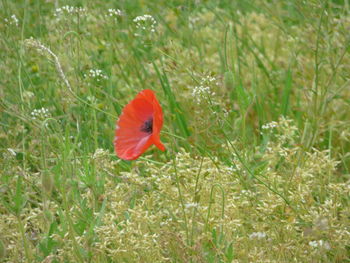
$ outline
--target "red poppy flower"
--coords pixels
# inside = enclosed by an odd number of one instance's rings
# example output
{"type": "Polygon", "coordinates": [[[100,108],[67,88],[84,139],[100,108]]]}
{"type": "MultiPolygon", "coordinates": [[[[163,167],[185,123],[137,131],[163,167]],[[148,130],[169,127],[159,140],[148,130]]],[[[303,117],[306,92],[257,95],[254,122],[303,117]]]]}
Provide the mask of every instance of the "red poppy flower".
{"type": "Polygon", "coordinates": [[[146,89],[137,94],[134,100],[125,106],[117,123],[114,142],[115,150],[118,157],[125,160],[135,160],[149,148],[153,144],[157,146],[160,150],[164,151],[165,147],[160,140],[160,133],[163,123],[163,116],[162,109],[153,91],[148,89],[146,89]]]}

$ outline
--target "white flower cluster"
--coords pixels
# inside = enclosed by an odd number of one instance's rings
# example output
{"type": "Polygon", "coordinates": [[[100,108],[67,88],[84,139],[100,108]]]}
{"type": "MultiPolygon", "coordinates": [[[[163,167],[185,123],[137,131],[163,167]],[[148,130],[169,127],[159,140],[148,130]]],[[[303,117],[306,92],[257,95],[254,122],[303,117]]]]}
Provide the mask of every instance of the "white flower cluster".
{"type": "Polygon", "coordinates": [[[102,70],[98,69],[90,69],[88,73],[89,74],[84,74],[84,77],[87,78],[91,78],[96,79],[97,82],[99,82],[103,79],[108,79],[108,77],[102,73],[102,70]]]}
{"type": "Polygon", "coordinates": [[[212,93],[210,85],[211,87],[213,84],[218,85],[217,81],[216,83],[216,78],[208,75],[208,76],[202,78],[199,86],[195,86],[192,91],[192,95],[194,98],[197,104],[200,104],[202,101],[202,99],[205,99],[211,96],[215,96],[215,92],[213,92],[212,93]]]}
{"type": "Polygon", "coordinates": [[[19,21],[16,16],[17,15],[12,14],[10,18],[6,18],[4,19],[5,23],[5,24],[10,25],[15,25],[17,28],[19,24],[19,21]]]}
{"type": "Polygon", "coordinates": [[[86,8],[80,7],[76,7],[67,5],[56,9],[54,15],[55,17],[59,17],[65,14],[82,14],[86,13],[86,8]]]}
{"type": "Polygon", "coordinates": [[[198,203],[187,203],[183,206],[185,206],[185,209],[196,208],[197,208],[199,207],[198,203]]]}
{"type": "Polygon", "coordinates": [[[322,248],[327,250],[331,250],[329,249],[331,248],[329,243],[327,241],[319,240],[317,241],[310,241],[309,244],[311,247],[316,248],[322,248]]]}
{"type": "Polygon", "coordinates": [[[262,124],[262,129],[266,129],[265,130],[276,128],[278,123],[274,121],[271,122],[263,125],[262,124]]]}
{"type": "Polygon", "coordinates": [[[31,113],[32,119],[44,119],[50,117],[50,114],[48,109],[42,107],[41,109],[34,109],[31,113]]]}
{"type": "Polygon", "coordinates": [[[267,235],[266,234],[265,232],[253,232],[253,233],[249,235],[249,239],[256,239],[260,240],[261,239],[265,239],[267,235]]]}
{"type": "Polygon", "coordinates": [[[201,20],[200,19],[199,17],[189,17],[189,26],[191,29],[195,28],[196,23],[201,20]]]}
{"type": "Polygon", "coordinates": [[[215,82],[216,86],[217,85],[220,83],[216,82],[216,78],[209,75],[208,75],[202,78],[201,83],[211,83],[215,82]]]}
{"type": "Polygon", "coordinates": [[[97,101],[96,97],[92,96],[88,96],[87,98],[87,102],[88,100],[91,104],[95,104],[97,101]]]}
{"type": "MultiPolygon", "coordinates": [[[[136,28],[141,31],[145,31],[143,32],[149,31],[152,33],[153,33],[157,30],[155,28],[157,23],[153,16],[146,14],[145,15],[139,16],[138,16],[132,20],[136,24],[136,28]]],[[[135,36],[139,36],[139,34],[135,34],[135,36]]]]}
{"type": "Polygon", "coordinates": [[[36,95],[32,92],[28,91],[24,91],[23,96],[25,99],[30,99],[34,97],[36,95]]]}
{"type": "Polygon", "coordinates": [[[107,150],[101,148],[97,148],[99,149],[96,149],[93,155],[93,159],[102,159],[108,157],[109,153],[107,150]]]}
{"type": "Polygon", "coordinates": [[[108,14],[105,16],[110,17],[118,17],[123,15],[121,14],[123,14],[121,10],[117,9],[111,9],[113,8],[109,9],[108,10],[108,14]]]}
{"type": "Polygon", "coordinates": [[[229,166],[231,167],[226,167],[226,170],[228,173],[232,173],[237,172],[237,168],[234,166],[229,166]]]}

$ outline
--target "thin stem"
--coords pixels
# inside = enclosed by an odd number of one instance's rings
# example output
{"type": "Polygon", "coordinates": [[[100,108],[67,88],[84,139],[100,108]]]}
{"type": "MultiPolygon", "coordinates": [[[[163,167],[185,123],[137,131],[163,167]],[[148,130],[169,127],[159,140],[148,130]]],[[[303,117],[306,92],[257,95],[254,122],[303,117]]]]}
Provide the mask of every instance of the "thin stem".
{"type": "Polygon", "coordinates": [[[79,247],[75,238],[75,233],[73,225],[73,222],[69,214],[69,209],[67,199],[67,197],[65,193],[65,189],[62,189],[61,194],[62,194],[63,202],[65,213],[66,218],[68,222],[68,230],[70,238],[71,239],[73,244],[73,248],[75,252],[74,255],[75,255],[78,262],[84,262],[83,258],[80,252],[79,247]]]}
{"type": "MultiPolygon", "coordinates": [[[[66,179],[67,173],[65,166],[66,167],[65,165],[62,172],[63,180],[60,190],[62,197],[65,216],[68,222],[68,233],[73,244],[74,255],[76,256],[76,260],[79,262],[84,262],[84,260],[82,256],[80,251],[79,246],[75,238],[75,233],[74,229],[73,222],[70,216],[70,211],[67,199],[66,189],[67,177],[66,179]]],[[[66,157],[65,148],[64,151],[62,158],[63,163],[66,163],[66,157]]]]}
{"type": "MultiPolygon", "coordinates": [[[[201,160],[200,165],[196,178],[194,193],[194,195],[193,202],[197,203],[196,200],[196,199],[198,188],[199,181],[200,175],[202,168],[203,161],[204,157],[202,157],[201,160]]],[[[195,216],[197,211],[197,207],[194,207],[192,217],[192,225],[191,234],[191,238],[190,243],[192,247],[193,244],[193,240],[195,224],[195,216]]]]}
{"type": "MultiPolygon", "coordinates": [[[[221,185],[217,183],[211,187],[211,189],[209,203],[207,216],[205,224],[205,228],[206,230],[208,229],[208,225],[210,214],[212,202],[214,190],[215,187],[219,187],[222,193],[222,205],[221,216],[223,220],[224,218],[225,200],[225,192],[221,185]]],[[[223,226],[221,223],[221,233],[223,229],[223,226]]]]}
{"type": "Polygon", "coordinates": [[[18,224],[19,232],[21,233],[21,237],[23,242],[24,250],[26,258],[28,263],[32,262],[33,257],[31,253],[31,251],[29,247],[28,241],[25,234],[25,231],[23,223],[20,217],[20,215],[17,215],[18,224]]]}
{"type": "Polygon", "coordinates": [[[187,243],[189,242],[189,238],[188,223],[186,214],[185,209],[184,199],[182,193],[180,185],[180,182],[179,177],[177,173],[176,158],[175,154],[173,154],[173,165],[175,174],[176,184],[178,191],[179,196],[181,205],[184,218],[185,224],[186,235],[187,243]]]}

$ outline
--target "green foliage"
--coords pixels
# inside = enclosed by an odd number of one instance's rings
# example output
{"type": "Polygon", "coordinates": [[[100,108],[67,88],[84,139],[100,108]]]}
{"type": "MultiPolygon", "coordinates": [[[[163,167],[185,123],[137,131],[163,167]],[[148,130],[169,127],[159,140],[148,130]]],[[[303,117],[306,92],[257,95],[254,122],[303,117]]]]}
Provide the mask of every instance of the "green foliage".
{"type": "Polygon", "coordinates": [[[293,262],[349,262],[350,172],[349,87],[349,7],[346,1],[163,1],[75,1],[73,7],[71,1],[19,1],[1,0],[0,5],[0,223],[0,262],[293,262]],[[168,150],[164,153],[152,146],[144,156],[133,162],[118,160],[114,153],[113,142],[115,124],[122,109],[139,91],[147,88],[155,91],[164,111],[164,125],[161,136],[168,150]]]}

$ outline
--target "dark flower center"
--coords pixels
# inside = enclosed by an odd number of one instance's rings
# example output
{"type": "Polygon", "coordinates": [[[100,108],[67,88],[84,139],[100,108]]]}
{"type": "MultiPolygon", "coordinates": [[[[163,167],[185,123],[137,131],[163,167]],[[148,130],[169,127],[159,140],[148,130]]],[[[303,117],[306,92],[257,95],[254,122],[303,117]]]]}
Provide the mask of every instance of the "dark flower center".
{"type": "Polygon", "coordinates": [[[151,118],[149,119],[143,123],[143,124],[140,129],[143,132],[151,134],[153,130],[153,118],[151,118]]]}

